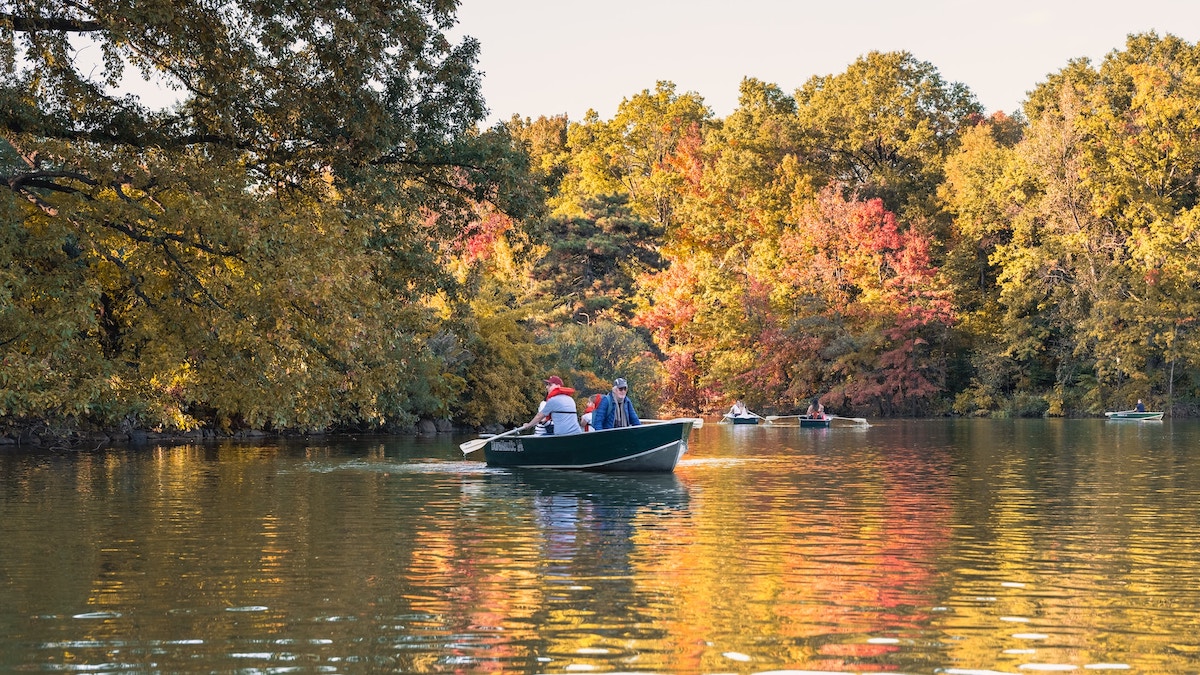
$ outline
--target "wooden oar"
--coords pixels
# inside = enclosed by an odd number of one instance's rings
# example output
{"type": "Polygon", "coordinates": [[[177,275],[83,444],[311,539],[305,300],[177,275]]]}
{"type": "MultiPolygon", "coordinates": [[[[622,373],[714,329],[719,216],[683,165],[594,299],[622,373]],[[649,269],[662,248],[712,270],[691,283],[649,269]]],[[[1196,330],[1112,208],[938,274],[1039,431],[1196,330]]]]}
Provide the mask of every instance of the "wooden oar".
{"type": "Polygon", "coordinates": [[[478,450],[482,448],[492,441],[497,439],[515,434],[521,431],[522,427],[517,427],[509,431],[487,437],[480,437],[463,443],[459,446],[464,455],[478,450]]]}
{"type": "Polygon", "coordinates": [[[851,421],[859,425],[866,426],[871,426],[865,418],[850,418],[831,415],[827,415],[826,417],[831,420],[835,419],[842,420],[851,421]]]}
{"type": "Polygon", "coordinates": [[[697,417],[678,417],[673,419],[643,419],[642,422],[656,423],[669,422],[691,422],[691,429],[700,429],[704,424],[704,420],[697,417]]]}
{"type": "Polygon", "coordinates": [[[807,418],[807,415],[799,414],[792,415],[785,415],[781,416],[777,415],[769,415],[764,419],[768,422],[773,422],[778,419],[795,418],[803,417],[807,418]]]}

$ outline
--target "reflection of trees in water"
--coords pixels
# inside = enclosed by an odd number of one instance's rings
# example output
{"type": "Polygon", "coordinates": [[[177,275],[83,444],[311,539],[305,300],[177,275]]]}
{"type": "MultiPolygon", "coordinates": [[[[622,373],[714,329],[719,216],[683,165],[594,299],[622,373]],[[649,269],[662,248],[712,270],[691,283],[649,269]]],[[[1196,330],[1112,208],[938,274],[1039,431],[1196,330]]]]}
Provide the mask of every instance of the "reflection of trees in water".
{"type": "Polygon", "coordinates": [[[677,656],[672,666],[686,672],[711,672],[729,668],[719,649],[698,649],[696,644],[753,644],[754,661],[800,669],[861,671],[869,669],[901,670],[891,645],[864,644],[863,635],[921,635],[932,619],[929,610],[941,596],[936,561],[951,539],[954,513],[950,458],[939,452],[861,447],[848,451],[813,449],[805,453],[788,453],[785,459],[743,463],[737,471],[715,471],[702,485],[689,527],[676,531],[675,554],[656,568],[640,570],[648,585],[657,585],[669,607],[660,609],[659,623],[671,644],[659,646],[677,656]]]}

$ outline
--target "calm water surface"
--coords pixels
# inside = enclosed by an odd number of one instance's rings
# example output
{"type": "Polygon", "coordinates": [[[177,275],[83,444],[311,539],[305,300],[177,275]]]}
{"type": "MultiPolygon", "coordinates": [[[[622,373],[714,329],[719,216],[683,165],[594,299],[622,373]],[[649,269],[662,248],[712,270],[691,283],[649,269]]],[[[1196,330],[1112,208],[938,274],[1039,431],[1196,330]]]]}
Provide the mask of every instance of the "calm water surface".
{"type": "Polygon", "coordinates": [[[461,437],[26,454],[0,454],[0,672],[268,672],[759,673],[767,671],[846,673],[1200,672],[1200,422],[1128,423],[1087,420],[891,421],[863,430],[704,426],[673,476],[630,476],[493,470],[457,451],[461,437]]]}

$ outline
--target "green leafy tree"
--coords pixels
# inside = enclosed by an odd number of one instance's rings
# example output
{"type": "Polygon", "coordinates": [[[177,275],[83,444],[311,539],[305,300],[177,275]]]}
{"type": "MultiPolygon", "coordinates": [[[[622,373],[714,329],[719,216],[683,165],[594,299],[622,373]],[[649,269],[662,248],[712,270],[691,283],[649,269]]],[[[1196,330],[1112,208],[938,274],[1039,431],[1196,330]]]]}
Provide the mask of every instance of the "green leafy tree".
{"type": "Polygon", "coordinates": [[[1091,195],[1080,181],[1088,169],[1082,155],[1087,142],[1077,123],[1085,106],[1078,93],[1075,76],[1056,81],[1060,99],[1031,122],[1011,170],[1013,184],[1021,187],[1012,191],[1011,231],[1005,243],[997,245],[991,259],[998,269],[997,283],[1003,314],[999,331],[1000,355],[1015,365],[1014,392],[1040,397],[1060,392],[1047,408],[1053,413],[1082,403],[1057,400],[1095,365],[1078,332],[1091,315],[1096,303],[1112,291],[1116,282],[1114,262],[1121,256],[1120,234],[1111,222],[1096,217],[1091,195]]]}
{"type": "Polygon", "coordinates": [[[566,323],[554,330],[550,344],[555,348],[553,371],[561,374],[566,382],[575,388],[581,397],[597,393],[608,393],[616,377],[623,377],[631,383],[633,396],[640,415],[651,416],[662,400],[654,384],[658,378],[659,362],[643,330],[606,320],[587,323],[566,323]]]}
{"type": "Polygon", "coordinates": [[[634,279],[645,271],[658,269],[661,265],[656,244],[661,238],[661,231],[648,222],[634,215],[624,195],[603,195],[584,199],[583,214],[575,217],[550,217],[540,226],[549,251],[537,266],[535,277],[544,282],[547,292],[570,302],[572,315],[588,320],[610,314],[619,319],[627,319],[630,314],[634,279]]]}
{"type": "Polygon", "coordinates": [[[654,91],[646,90],[622,102],[612,120],[602,121],[593,110],[579,123],[571,125],[568,133],[572,170],[566,178],[558,199],[552,202],[558,215],[577,215],[587,197],[614,194],[627,194],[634,214],[660,228],[670,229],[675,193],[680,178],[668,164],[682,137],[711,120],[711,112],[696,93],[677,94],[671,82],[659,81],[654,91]]]}
{"type": "Polygon", "coordinates": [[[1019,208],[1011,196],[1036,189],[1027,173],[1020,171],[1015,145],[1021,140],[1025,125],[1023,118],[1011,118],[998,113],[962,133],[959,149],[946,160],[945,179],[937,191],[943,205],[953,218],[942,271],[953,289],[958,316],[956,328],[958,358],[948,386],[952,395],[960,395],[956,408],[964,413],[991,412],[998,408],[998,401],[1015,393],[1016,373],[1011,359],[999,357],[1000,345],[1004,340],[1003,311],[997,280],[1000,270],[995,258],[998,247],[1008,245],[1012,238],[1012,221],[1019,208]]]}
{"type": "Polygon", "coordinates": [[[506,131],[473,132],[484,111],[474,64],[479,46],[470,38],[454,46],[445,38],[457,2],[225,3],[152,2],[134,7],[119,2],[0,1],[0,205],[3,296],[0,336],[5,366],[2,415],[113,420],[186,428],[197,425],[317,428],[341,422],[399,425],[446,408],[423,382],[438,360],[429,348],[438,331],[424,300],[452,283],[442,271],[447,253],[484,202],[518,215],[539,201],[523,188],[529,164],[506,131]],[[179,104],[160,111],[111,92],[127,67],[164,81],[183,97],[179,104]],[[80,52],[92,47],[104,57],[94,68],[80,52]]]}
{"type": "Polygon", "coordinates": [[[570,155],[567,145],[569,121],[565,115],[549,117],[541,116],[535,120],[514,115],[504,126],[516,142],[520,143],[529,158],[531,171],[546,188],[543,200],[556,193],[569,169],[570,155]]]}
{"type": "Polygon", "coordinates": [[[956,148],[961,126],[973,124],[983,110],[965,84],[945,82],[931,63],[919,61],[907,52],[871,52],[850,65],[844,73],[811,78],[796,94],[800,124],[818,153],[820,172],[812,176],[814,193],[832,180],[867,199],[878,197],[905,222],[927,227],[934,225],[938,210],[934,197],[941,178],[944,159],[956,148]]]}
{"type": "Polygon", "coordinates": [[[1173,36],[1148,33],[1129,36],[1124,50],[1109,54],[1099,68],[1095,88],[1089,92],[1087,109],[1079,118],[1079,127],[1089,140],[1082,157],[1088,169],[1081,179],[1081,187],[1091,193],[1096,217],[1112,224],[1122,248],[1115,260],[1111,289],[1099,299],[1085,327],[1085,340],[1100,362],[1117,364],[1118,382],[1127,381],[1131,389],[1120,394],[1131,397],[1149,392],[1172,400],[1176,378],[1195,384],[1198,364],[1178,344],[1193,341],[1197,278],[1194,273],[1195,244],[1183,232],[1191,231],[1200,197],[1200,47],[1173,36]]]}
{"type": "Polygon", "coordinates": [[[1040,397],[1049,413],[1097,412],[1133,398],[1172,398],[1178,384],[1190,390],[1196,368],[1180,345],[1194,340],[1194,249],[1188,237],[1197,201],[1196,175],[1200,175],[1196,106],[1200,80],[1198,48],[1171,36],[1150,34],[1130,36],[1125,50],[1110,53],[1096,69],[1086,60],[1073,61],[1033,91],[1025,110],[1030,120],[1022,141],[1008,150],[970,139],[950,167],[947,196],[961,233],[984,242],[989,258],[982,279],[995,275],[995,293],[981,292],[977,315],[984,326],[992,297],[998,308],[990,341],[979,349],[977,364],[1011,364],[1008,376],[990,377],[981,369],[971,390],[983,399],[1040,397]]]}

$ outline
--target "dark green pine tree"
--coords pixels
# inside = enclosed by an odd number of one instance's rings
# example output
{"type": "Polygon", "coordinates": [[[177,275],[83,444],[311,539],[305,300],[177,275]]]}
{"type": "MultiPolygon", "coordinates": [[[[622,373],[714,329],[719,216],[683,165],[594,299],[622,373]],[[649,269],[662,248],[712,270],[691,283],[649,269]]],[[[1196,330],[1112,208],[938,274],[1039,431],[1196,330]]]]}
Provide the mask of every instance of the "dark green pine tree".
{"type": "Polygon", "coordinates": [[[550,292],[559,297],[572,299],[572,316],[594,320],[603,316],[621,323],[631,316],[634,281],[642,271],[660,271],[663,262],[658,252],[662,229],[632,213],[627,195],[611,194],[585,197],[582,207],[583,215],[572,217],[552,217],[543,222],[543,234],[550,251],[538,265],[535,273],[538,280],[546,283],[550,292]]]}

